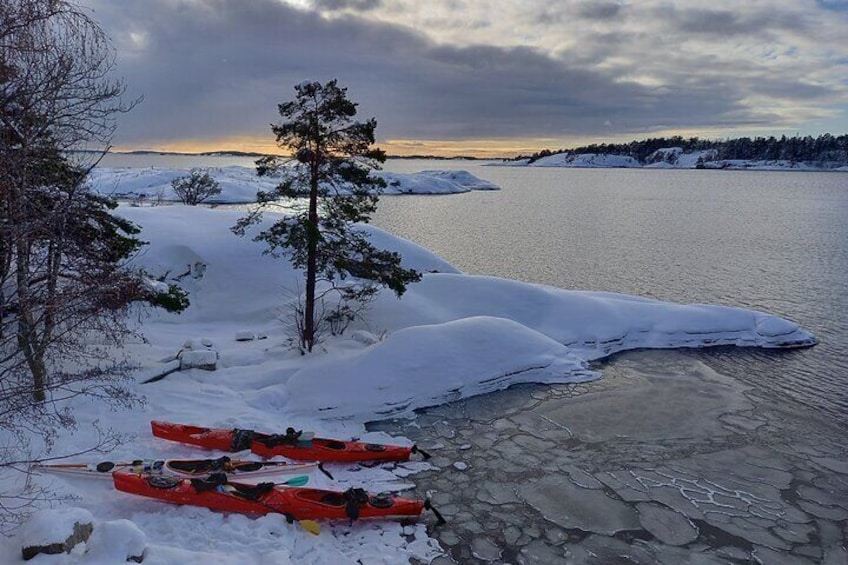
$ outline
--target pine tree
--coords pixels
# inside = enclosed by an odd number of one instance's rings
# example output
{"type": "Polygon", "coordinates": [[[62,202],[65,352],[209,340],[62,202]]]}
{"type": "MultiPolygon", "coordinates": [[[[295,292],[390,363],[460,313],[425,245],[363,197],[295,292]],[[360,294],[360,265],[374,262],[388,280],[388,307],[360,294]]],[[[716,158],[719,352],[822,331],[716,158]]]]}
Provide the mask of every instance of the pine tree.
{"type": "Polygon", "coordinates": [[[377,205],[379,190],[385,186],[384,180],[370,175],[386,159],[383,151],[374,147],[376,120],[354,121],[357,104],[347,99],[347,90],[333,80],[323,84],[307,81],[296,86],[296,99],[278,105],[283,122],[271,126],[278,146],[287,151],[291,157],[266,157],[257,161],[258,175],[281,175],[282,181],[272,192],[257,194],[260,206],[232,229],[241,236],[248,226],[260,220],[264,205],[281,200],[296,202],[308,201],[307,209],[278,221],[253,238],[266,243],[267,253],[284,255],[296,268],[305,269],[305,297],[303,307],[296,312],[300,346],[303,351],[311,351],[316,341],[316,331],[325,314],[317,307],[321,296],[316,294],[319,281],[339,292],[344,304],[328,316],[352,316],[354,311],[346,304],[369,299],[383,285],[401,296],[409,283],[420,280],[420,273],[403,267],[398,253],[375,249],[363,232],[355,227],[355,223],[368,222],[377,205]],[[353,284],[338,284],[350,278],[358,280],[353,284]]]}

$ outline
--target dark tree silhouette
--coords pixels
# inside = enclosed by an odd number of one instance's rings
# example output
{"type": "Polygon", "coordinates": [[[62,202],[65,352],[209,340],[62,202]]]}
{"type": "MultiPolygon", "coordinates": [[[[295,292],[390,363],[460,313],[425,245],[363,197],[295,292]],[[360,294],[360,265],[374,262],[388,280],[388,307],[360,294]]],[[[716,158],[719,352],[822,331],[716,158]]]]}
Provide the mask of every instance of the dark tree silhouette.
{"type": "MultiPolygon", "coordinates": [[[[295,267],[305,269],[305,297],[303,307],[296,312],[300,346],[303,351],[311,351],[316,342],[316,328],[320,321],[317,288],[319,282],[326,283],[340,293],[345,303],[364,300],[372,296],[380,286],[388,287],[400,297],[408,284],[420,279],[419,272],[401,267],[401,258],[397,253],[376,249],[363,232],[353,225],[358,222],[368,222],[377,205],[379,190],[384,187],[384,181],[369,174],[386,160],[384,152],[374,147],[376,120],[354,121],[357,104],[348,99],[346,90],[333,80],[323,85],[317,82],[304,82],[296,86],[296,99],[279,105],[282,122],[271,127],[278,145],[289,153],[290,157],[266,157],[257,161],[258,173],[262,175],[278,174],[283,178],[274,191],[257,195],[261,206],[253,213],[242,219],[233,229],[242,236],[248,226],[259,221],[263,207],[281,200],[297,203],[306,199],[306,210],[278,221],[254,238],[267,244],[267,253],[278,253],[290,259],[295,267]],[[361,284],[337,284],[348,278],[358,279],[361,284]]],[[[332,316],[351,316],[355,310],[344,307],[333,311],[332,316]]]]}

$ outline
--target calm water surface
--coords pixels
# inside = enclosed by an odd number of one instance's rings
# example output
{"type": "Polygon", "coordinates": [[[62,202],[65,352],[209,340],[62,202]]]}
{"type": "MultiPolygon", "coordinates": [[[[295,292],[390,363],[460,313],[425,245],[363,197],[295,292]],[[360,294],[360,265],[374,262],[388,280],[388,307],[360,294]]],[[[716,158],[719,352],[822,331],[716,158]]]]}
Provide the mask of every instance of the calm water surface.
{"type": "Polygon", "coordinates": [[[412,196],[383,198],[373,223],[431,249],[467,273],[499,276],[570,289],[615,291],[683,303],[710,303],[758,309],[794,320],[820,338],[820,344],[812,349],[787,352],[754,349],[720,348],[696,353],[712,367],[754,386],[763,394],[794,402],[848,426],[848,198],[848,174],[818,173],[684,170],[562,169],[491,167],[472,162],[390,161],[385,168],[402,172],[433,168],[464,168],[503,187],[501,191],[470,193],[452,196],[412,196]]]}

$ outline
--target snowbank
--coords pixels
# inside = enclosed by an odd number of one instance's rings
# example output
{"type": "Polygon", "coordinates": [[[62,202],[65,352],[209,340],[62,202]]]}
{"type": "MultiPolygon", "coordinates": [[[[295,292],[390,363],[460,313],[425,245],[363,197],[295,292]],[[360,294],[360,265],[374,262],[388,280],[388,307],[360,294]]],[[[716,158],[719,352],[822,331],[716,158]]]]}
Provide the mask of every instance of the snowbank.
{"type": "MultiPolygon", "coordinates": [[[[171,186],[171,181],[188,174],[189,169],[154,168],[97,168],[90,173],[90,183],[93,189],[102,194],[124,199],[169,202],[179,201],[171,186]]],[[[378,170],[374,175],[383,178],[388,185],[383,194],[389,195],[410,194],[450,194],[466,192],[473,190],[498,190],[497,186],[465,171],[432,171],[410,174],[391,173],[378,170]]],[[[279,177],[258,177],[255,169],[241,166],[204,168],[218,182],[222,191],[219,195],[209,198],[207,203],[255,203],[257,191],[271,191],[279,182],[279,177]]]]}
{"type": "Polygon", "coordinates": [[[415,408],[440,404],[506,388],[514,384],[530,382],[577,382],[595,379],[601,375],[588,370],[585,362],[574,355],[565,346],[521,324],[503,318],[483,317],[468,317],[442,324],[414,326],[402,329],[389,335],[385,341],[367,349],[312,365],[295,373],[285,386],[290,413],[301,416],[320,413],[323,418],[351,418],[361,421],[394,417],[411,417],[415,408]],[[367,383],[367,394],[363,394],[363,383],[367,383]]]}
{"type": "Polygon", "coordinates": [[[400,303],[392,304],[383,295],[373,314],[391,331],[415,325],[436,324],[474,316],[493,316],[513,320],[566,346],[584,360],[594,360],[626,349],[649,348],[703,347],[713,345],[729,345],[771,347],[793,347],[815,344],[815,338],[792,322],[763,313],[740,308],[702,304],[682,305],[645,298],[606,292],[571,291],[492,277],[444,274],[426,276],[421,283],[411,286],[400,303]]]}

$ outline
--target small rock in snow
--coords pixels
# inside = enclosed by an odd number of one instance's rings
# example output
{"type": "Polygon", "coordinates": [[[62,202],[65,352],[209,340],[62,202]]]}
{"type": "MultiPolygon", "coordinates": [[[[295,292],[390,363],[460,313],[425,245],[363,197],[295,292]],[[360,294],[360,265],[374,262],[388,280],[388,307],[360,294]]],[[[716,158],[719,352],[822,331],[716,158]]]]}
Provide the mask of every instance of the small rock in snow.
{"type": "Polygon", "coordinates": [[[471,449],[473,444],[467,443],[459,446],[459,450],[463,450],[462,451],[471,449]]]}
{"type": "Polygon", "coordinates": [[[218,354],[215,350],[207,349],[205,350],[185,350],[179,353],[180,366],[180,370],[184,370],[193,368],[197,368],[207,370],[215,370],[218,358],[218,354]]]}
{"type": "Polygon", "coordinates": [[[256,335],[253,331],[249,330],[240,330],[235,333],[235,341],[251,341],[256,339],[256,335]]]}
{"type": "Polygon", "coordinates": [[[469,467],[466,463],[462,462],[456,462],[452,464],[455,468],[461,471],[465,470],[469,467]]]}
{"type": "Polygon", "coordinates": [[[378,343],[379,339],[370,332],[363,330],[357,330],[352,332],[350,337],[355,341],[367,346],[373,345],[378,343]]]}

